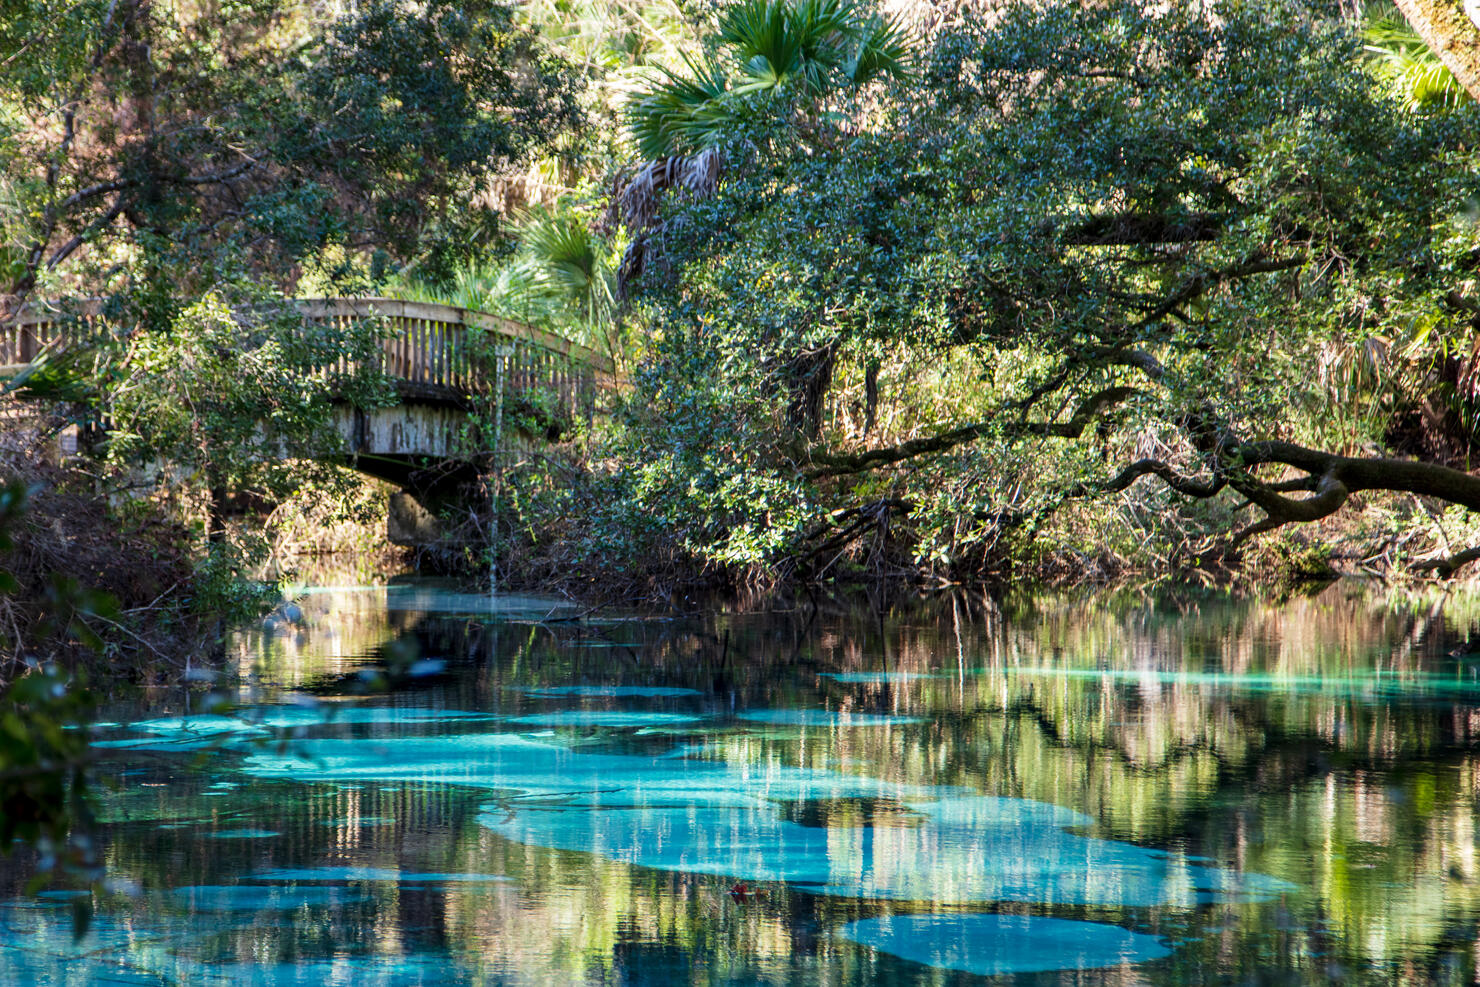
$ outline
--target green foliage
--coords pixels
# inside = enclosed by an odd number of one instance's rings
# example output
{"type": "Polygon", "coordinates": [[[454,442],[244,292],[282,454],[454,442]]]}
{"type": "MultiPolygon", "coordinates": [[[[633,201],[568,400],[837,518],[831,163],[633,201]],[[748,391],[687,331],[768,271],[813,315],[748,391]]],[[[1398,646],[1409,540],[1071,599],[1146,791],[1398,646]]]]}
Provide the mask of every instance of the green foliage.
{"type": "Polygon", "coordinates": [[[529,275],[528,294],[547,299],[574,312],[579,323],[587,328],[583,336],[606,343],[603,349],[614,354],[615,342],[608,337],[615,318],[615,252],[594,234],[584,216],[570,211],[535,210],[524,218],[519,231],[520,257],[529,275]]]}
{"type": "Polygon", "coordinates": [[[306,321],[293,306],[244,285],[234,293],[215,292],[172,312],[170,320],[151,332],[128,332],[127,327],[137,324],[137,310],[124,306],[105,323],[90,376],[98,388],[98,404],[110,427],[103,454],[122,469],[162,459],[179,477],[211,489],[279,491],[292,485],[301,464],[285,464],[285,457],[327,459],[343,451],[334,416],[334,401],[371,406],[395,400],[388,384],[377,371],[380,338],[374,322],[346,327],[306,321]]]}
{"type": "MultiPolygon", "coordinates": [[[[777,113],[753,118],[732,134],[755,150],[732,163],[713,198],[669,203],[665,266],[645,275],[632,320],[648,331],[654,359],[637,379],[628,458],[633,497],[687,531],[701,559],[776,564],[806,549],[810,532],[835,530],[828,519],[884,496],[904,504],[914,559],[978,559],[974,545],[1043,537],[1066,497],[1149,455],[1194,475],[1218,466],[1192,421],[1216,422],[1247,435],[1319,440],[1340,431],[1349,446],[1385,442],[1403,397],[1390,392],[1383,414],[1369,414],[1366,398],[1335,406],[1317,367],[1332,347],[1377,339],[1412,341],[1422,359],[1468,337],[1469,307],[1453,300],[1476,235],[1464,204],[1474,190],[1470,115],[1416,118],[1370,83],[1359,42],[1346,26],[1248,2],[1196,8],[1124,1],[1009,6],[995,25],[970,24],[937,37],[911,80],[864,101],[837,100],[835,128],[777,113]],[[1076,431],[1075,409],[1107,388],[1118,396],[1076,431]],[[861,426],[886,406],[891,417],[871,433],[861,426]]],[[[1198,558],[1193,516],[1177,535],[1198,558]]],[[[1229,508],[1218,508],[1200,523],[1231,525],[1229,508]]]]}
{"type": "MultiPolygon", "coordinates": [[[[26,491],[24,485],[17,483],[9,483],[0,487],[0,553],[7,553],[13,549],[14,543],[10,532],[24,510],[26,498],[26,491]]],[[[11,593],[18,589],[18,583],[13,574],[0,568],[0,593],[11,593]]]]}
{"type": "Polygon", "coordinates": [[[1362,33],[1366,51],[1373,56],[1377,73],[1388,82],[1410,110],[1452,109],[1470,102],[1470,98],[1451,72],[1419,36],[1395,5],[1385,0],[1364,5],[1362,33]]]}
{"type": "Polygon", "coordinates": [[[71,679],[52,668],[37,668],[11,682],[0,695],[0,799],[7,809],[0,817],[0,852],[10,854],[17,841],[40,845],[44,858],[61,853],[75,824],[89,820],[85,778],[82,767],[88,759],[87,734],[75,728],[86,721],[93,708],[92,696],[71,679]]]}
{"type": "Polygon", "coordinates": [[[0,212],[0,238],[10,262],[6,293],[23,297],[35,290],[93,296],[139,285],[162,300],[205,290],[242,272],[286,288],[306,264],[337,256],[336,278],[374,275],[388,264],[414,264],[428,279],[442,279],[496,229],[498,214],[476,196],[493,177],[557,141],[577,121],[576,92],[562,65],[499,4],[375,0],[330,23],[287,0],[244,0],[223,6],[82,1],[56,19],[53,4],[24,0],[0,10],[0,37],[7,37],[6,88],[0,91],[0,171],[7,208],[0,212]]]}
{"type": "Polygon", "coordinates": [[[665,71],[665,77],[632,102],[629,114],[630,130],[641,154],[650,161],[719,145],[758,110],[756,102],[746,98],[791,92],[808,101],[883,77],[905,78],[911,57],[910,41],[899,26],[843,0],[745,0],[723,10],[713,42],[719,54],[707,59],[685,59],[685,72],[665,71]]]}
{"type": "MultiPolygon", "coordinates": [[[[610,0],[536,0],[519,6],[519,13],[583,76],[587,110],[598,133],[586,135],[599,146],[615,134],[612,126],[629,94],[645,85],[655,71],[676,68],[698,50],[698,33],[684,4],[675,0],[649,0],[645,2],[614,2],[610,0]]],[[[607,145],[606,152],[615,153],[615,146],[607,145]]]]}
{"type": "Polygon", "coordinates": [[[621,343],[617,336],[616,269],[620,251],[593,230],[589,214],[564,202],[554,208],[532,207],[521,216],[512,229],[516,244],[513,254],[502,261],[488,260],[459,268],[450,284],[438,285],[414,279],[401,279],[386,290],[396,297],[458,306],[501,316],[552,331],[614,358],[621,358],[621,343]]]}

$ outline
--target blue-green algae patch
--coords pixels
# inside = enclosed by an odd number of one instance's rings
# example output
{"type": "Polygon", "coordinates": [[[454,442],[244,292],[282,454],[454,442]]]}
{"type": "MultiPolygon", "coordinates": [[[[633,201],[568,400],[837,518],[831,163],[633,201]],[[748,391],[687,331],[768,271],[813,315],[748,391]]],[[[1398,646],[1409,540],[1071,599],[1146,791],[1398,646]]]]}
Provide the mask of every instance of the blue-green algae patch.
{"type": "Polygon", "coordinates": [[[325,820],[320,821],[320,825],[331,827],[355,826],[359,827],[372,828],[391,825],[395,823],[394,817],[386,816],[363,816],[352,818],[348,817],[325,820]]]}
{"type": "Polygon", "coordinates": [[[1132,844],[1076,833],[1094,820],[1064,807],[1022,799],[984,796],[958,788],[907,785],[816,768],[741,764],[657,755],[590,753],[516,734],[480,734],[451,737],[394,738],[367,745],[351,740],[309,740],[291,755],[256,753],[244,762],[250,775],[314,782],[361,781],[433,782],[505,792],[477,817],[484,827],[516,843],[597,854],[617,861],[663,870],[797,884],[814,893],[877,899],[961,903],[1003,901],[1075,905],[1191,907],[1215,893],[1223,900],[1290,893],[1295,886],[1268,876],[1227,872],[1132,844]],[[912,825],[827,828],[792,819],[806,803],[836,805],[848,800],[887,800],[911,817],[912,825]]]}
{"type": "Polygon", "coordinates": [[[261,732],[263,727],[241,718],[209,714],[198,714],[183,716],[158,718],[133,722],[127,725],[136,731],[168,735],[180,734],[202,736],[210,736],[246,732],[261,732]]]}
{"type": "Polygon", "coordinates": [[[674,687],[578,685],[572,686],[519,688],[514,690],[534,696],[573,696],[599,698],[659,698],[693,696],[703,696],[701,691],[689,688],[674,687]]]}
{"type": "Polygon", "coordinates": [[[244,828],[217,831],[209,835],[217,839],[263,839],[276,837],[282,834],[278,832],[264,829],[244,828]]]}
{"type": "Polygon", "coordinates": [[[484,721],[494,719],[492,715],[477,712],[414,707],[404,708],[381,706],[347,706],[326,704],[312,707],[292,706],[266,707],[249,711],[244,715],[248,722],[279,729],[333,725],[371,725],[428,723],[443,721],[484,721]]]}
{"type": "Polygon", "coordinates": [[[507,722],[515,724],[552,727],[580,727],[587,726],[617,728],[632,728],[695,722],[701,719],[698,715],[663,712],[594,710],[562,710],[509,718],[507,722]]]}
{"type": "Polygon", "coordinates": [[[154,752],[193,752],[243,746],[243,735],[217,734],[206,736],[188,734],[177,737],[150,736],[133,738],[124,738],[92,742],[91,746],[99,749],[130,750],[154,752]]]}
{"type": "Polygon", "coordinates": [[[921,717],[880,714],[841,712],[818,709],[778,709],[774,710],[752,710],[738,714],[738,719],[775,725],[833,727],[866,727],[925,722],[921,717]]]}
{"type": "Polygon", "coordinates": [[[976,914],[927,914],[880,917],[851,922],[839,931],[840,937],[916,963],[981,976],[1092,969],[1149,962],[1167,957],[1173,952],[1160,938],[1102,923],[1016,915],[976,914]]]}
{"type": "Polygon", "coordinates": [[[319,908],[338,907],[370,901],[368,896],[335,886],[229,885],[202,885],[177,888],[169,893],[174,903],[195,912],[276,911],[292,911],[302,907],[319,908]]]}
{"type": "Polygon", "coordinates": [[[230,985],[234,987],[453,987],[486,981],[471,978],[463,965],[444,956],[426,955],[402,955],[398,956],[349,956],[323,960],[271,963],[201,963],[194,966],[201,983],[230,985]]]}
{"type": "Polygon", "coordinates": [[[906,672],[850,672],[846,673],[820,673],[821,677],[830,678],[838,682],[858,684],[898,684],[921,680],[937,679],[947,677],[942,674],[906,672]]]}

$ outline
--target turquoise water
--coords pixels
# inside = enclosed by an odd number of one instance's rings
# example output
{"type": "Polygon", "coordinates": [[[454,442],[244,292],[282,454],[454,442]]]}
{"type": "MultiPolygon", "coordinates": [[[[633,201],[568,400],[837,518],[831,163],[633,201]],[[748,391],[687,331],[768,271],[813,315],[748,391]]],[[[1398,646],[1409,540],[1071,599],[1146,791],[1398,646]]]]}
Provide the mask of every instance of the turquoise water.
{"type": "Polygon", "coordinates": [[[1093,984],[1473,982],[1480,920],[1480,710],[1469,603],[1336,588],[1314,598],[1274,603],[1215,594],[1059,598],[855,600],[757,614],[592,615],[538,597],[490,597],[408,579],[387,587],[318,587],[240,637],[237,665],[212,686],[115,705],[93,735],[107,789],[99,804],[106,887],[27,889],[19,859],[0,887],[0,984],[139,984],[1093,984]],[[73,907],[82,898],[96,910],[88,935],[74,942],[73,907]]]}

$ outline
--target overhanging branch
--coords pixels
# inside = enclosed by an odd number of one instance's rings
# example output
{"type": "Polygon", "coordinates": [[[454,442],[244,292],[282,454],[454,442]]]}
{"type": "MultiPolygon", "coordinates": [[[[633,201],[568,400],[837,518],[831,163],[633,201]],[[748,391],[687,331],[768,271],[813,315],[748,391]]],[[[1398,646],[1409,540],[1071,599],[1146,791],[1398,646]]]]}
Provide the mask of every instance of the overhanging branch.
{"type": "Polygon", "coordinates": [[[1017,421],[1005,425],[992,421],[978,422],[941,433],[851,455],[814,454],[811,465],[803,474],[811,479],[857,473],[952,449],[999,430],[1008,435],[1076,438],[1105,411],[1125,401],[1138,392],[1135,387],[1115,386],[1099,391],[1082,402],[1067,422],[1017,421]]]}

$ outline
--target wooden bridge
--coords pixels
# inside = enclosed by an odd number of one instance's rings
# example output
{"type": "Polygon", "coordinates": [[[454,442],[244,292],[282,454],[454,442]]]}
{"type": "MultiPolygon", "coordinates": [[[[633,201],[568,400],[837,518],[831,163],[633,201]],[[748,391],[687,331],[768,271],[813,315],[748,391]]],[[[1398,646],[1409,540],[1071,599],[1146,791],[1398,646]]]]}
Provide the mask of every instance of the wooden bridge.
{"type": "MultiPolygon", "coordinates": [[[[378,370],[388,376],[402,399],[396,406],[378,409],[340,408],[339,425],[351,466],[407,487],[426,464],[466,458],[467,450],[459,443],[468,410],[476,397],[495,394],[501,387],[507,401],[541,409],[554,422],[590,419],[599,391],[615,381],[612,360],[560,336],[491,315],[453,306],[377,298],[301,299],[293,303],[309,323],[346,325],[368,319],[390,323],[381,344],[378,370]]],[[[70,337],[84,338],[98,311],[96,303],[67,318],[33,311],[0,326],[0,377],[16,372],[44,353],[65,350],[70,337]]],[[[347,372],[357,369],[345,362],[334,368],[347,372]]]]}

